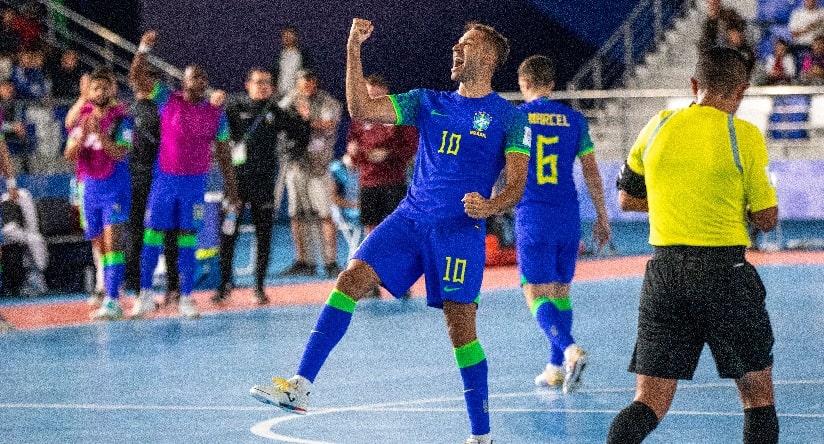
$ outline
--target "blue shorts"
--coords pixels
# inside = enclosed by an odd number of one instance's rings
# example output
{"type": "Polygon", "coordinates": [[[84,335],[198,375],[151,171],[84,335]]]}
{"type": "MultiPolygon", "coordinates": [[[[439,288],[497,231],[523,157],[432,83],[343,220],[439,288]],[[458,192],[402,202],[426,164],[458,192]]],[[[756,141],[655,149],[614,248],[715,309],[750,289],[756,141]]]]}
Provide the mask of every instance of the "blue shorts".
{"type": "Polygon", "coordinates": [[[203,226],[205,210],[204,196],[207,176],[203,175],[186,176],[167,174],[155,168],[154,174],[147,205],[144,222],[146,228],[162,231],[177,229],[184,231],[199,231],[203,226]]]}
{"type": "Polygon", "coordinates": [[[482,221],[472,222],[445,222],[417,221],[394,212],[372,231],[355,253],[353,257],[369,264],[379,276],[384,287],[396,297],[401,297],[423,274],[426,283],[427,305],[442,309],[444,300],[466,303],[477,302],[482,282],[485,260],[485,227],[482,221]]]}
{"type": "Polygon", "coordinates": [[[83,182],[82,189],[82,211],[84,222],[84,230],[86,239],[93,239],[99,237],[103,232],[104,227],[112,225],[127,223],[130,211],[131,199],[130,181],[127,169],[117,168],[111,178],[99,180],[101,179],[86,178],[83,182]]]}
{"type": "Polygon", "coordinates": [[[526,283],[535,284],[561,283],[568,284],[572,281],[576,265],[580,240],[580,221],[577,207],[572,211],[546,205],[532,205],[526,208],[520,207],[515,211],[516,235],[516,255],[520,274],[526,283]]]}

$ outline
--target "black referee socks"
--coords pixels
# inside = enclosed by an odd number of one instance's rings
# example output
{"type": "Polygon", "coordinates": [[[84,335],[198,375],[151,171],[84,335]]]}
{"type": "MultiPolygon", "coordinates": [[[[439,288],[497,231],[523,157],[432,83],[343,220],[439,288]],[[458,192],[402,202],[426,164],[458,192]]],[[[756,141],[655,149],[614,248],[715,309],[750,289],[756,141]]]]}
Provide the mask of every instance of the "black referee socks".
{"type": "Polygon", "coordinates": [[[773,444],[778,442],[779,428],[776,411],[774,405],[745,409],[744,411],[743,444],[773,444]]]}
{"type": "MultiPolygon", "coordinates": [[[[650,407],[640,401],[635,401],[617,414],[611,425],[607,439],[607,444],[632,444],[641,443],[645,437],[657,427],[658,421],[656,414],[650,407]]],[[[745,444],[748,443],[745,439],[745,444]]]]}

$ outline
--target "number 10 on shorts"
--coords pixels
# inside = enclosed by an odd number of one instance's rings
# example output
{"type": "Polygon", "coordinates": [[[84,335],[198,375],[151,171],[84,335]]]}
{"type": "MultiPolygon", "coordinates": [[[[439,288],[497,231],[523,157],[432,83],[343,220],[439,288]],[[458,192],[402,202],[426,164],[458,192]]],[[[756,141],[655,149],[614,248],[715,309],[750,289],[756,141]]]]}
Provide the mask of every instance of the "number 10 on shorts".
{"type": "Polygon", "coordinates": [[[466,269],[466,259],[455,258],[447,256],[446,258],[446,268],[443,280],[444,281],[456,283],[463,283],[466,269]]]}

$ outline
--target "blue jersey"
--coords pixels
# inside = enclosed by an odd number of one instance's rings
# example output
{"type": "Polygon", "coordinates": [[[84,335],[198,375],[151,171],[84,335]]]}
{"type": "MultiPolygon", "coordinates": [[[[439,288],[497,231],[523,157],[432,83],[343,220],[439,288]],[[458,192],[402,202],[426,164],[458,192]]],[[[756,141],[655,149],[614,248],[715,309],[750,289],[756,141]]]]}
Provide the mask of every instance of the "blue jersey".
{"type": "Polygon", "coordinates": [[[397,211],[406,216],[419,220],[453,220],[474,221],[465,214],[462,199],[466,193],[477,192],[486,198],[490,197],[493,186],[505,164],[505,153],[517,152],[529,155],[531,137],[528,123],[525,115],[496,93],[492,93],[482,98],[467,98],[455,92],[443,92],[421,89],[416,89],[405,93],[390,96],[398,117],[397,124],[415,126],[419,129],[419,143],[412,183],[406,197],[400,204],[397,211]]]}
{"type": "Polygon", "coordinates": [[[532,129],[532,140],[533,152],[530,160],[526,186],[523,197],[517,207],[522,207],[535,202],[577,211],[579,203],[573,176],[573,168],[576,158],[593,152],[593,144],[590,138],[587,121],[582,114],[556,101],[543,97],[521,105],[518,108],[526,113],[532,129]]]}

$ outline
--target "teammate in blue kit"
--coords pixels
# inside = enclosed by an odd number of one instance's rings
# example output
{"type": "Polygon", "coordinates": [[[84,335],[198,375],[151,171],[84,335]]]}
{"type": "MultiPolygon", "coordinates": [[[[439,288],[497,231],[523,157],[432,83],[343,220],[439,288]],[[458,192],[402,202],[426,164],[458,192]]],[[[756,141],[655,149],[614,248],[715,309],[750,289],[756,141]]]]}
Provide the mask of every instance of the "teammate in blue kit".
{"type": "Polygon", "coordinates": [[[573,178],[573,168],[576,158],[580,159],[583,175],[596,212],[592,235],[600,250],[609,242],[611,230],[605,207],[603,187],[585,117],[580,113],[550,98],[555,79],[555,62],[544,56],[532,56],[523,61],[518,70],[519,87],[526,102],[518,107],[527,114],[533,133],[533,148],[524,195],[515,210],[516,236],[516,252],[526,302],[550,342],[549,358],[545,370],[534,379],[537,386],[562,385],[564,394],[579,388],[582,373],[588,361],[588,354],[575,343],[571,334],[572,322],[572,309],[569,298],[570,286],[575,269],[581,233],[578,195],[573,178]]]}
{"type": "Polygon", "coordinates": [[[254,386],[250,393],[258,399],[296,413],[305,413],[312,384],[328,355],[347,330],[357,301],[376,285],[381,285],[398,298],[423,274],[426,279],[428,305],[443,309],[447,327],[464,385],[464,392],[472,433],[466,444],[486,444],[491,442],[488,407],[487,362],[476,334],[476,315],[485,259],[485,218],[515,205],[522,196],[529,159],[531,135],[526,116],[493,91],[490,84],[493,74],[504,62],[509,53],[508,41],[490,26],[471,24],[453,49],[452,79],[460,83],[457,91],[446,92],[418,89],[402,94],[370,98],[367,91],[360,58],[361,45],[374,31],[370,21],[355,18],[347,44],[347,70],[346,85],[348,108],[352,118],[382,123],[417,126],[420,136],[413,181],[407,196],[393,213],[370,234],[341,274],[311,334],[296,375],[288,380],[275,378],[275,386],[254,386]],[[494,198],[488,199],[494,183],[504,168],[507,179],[505,187],[494,198]]]}

